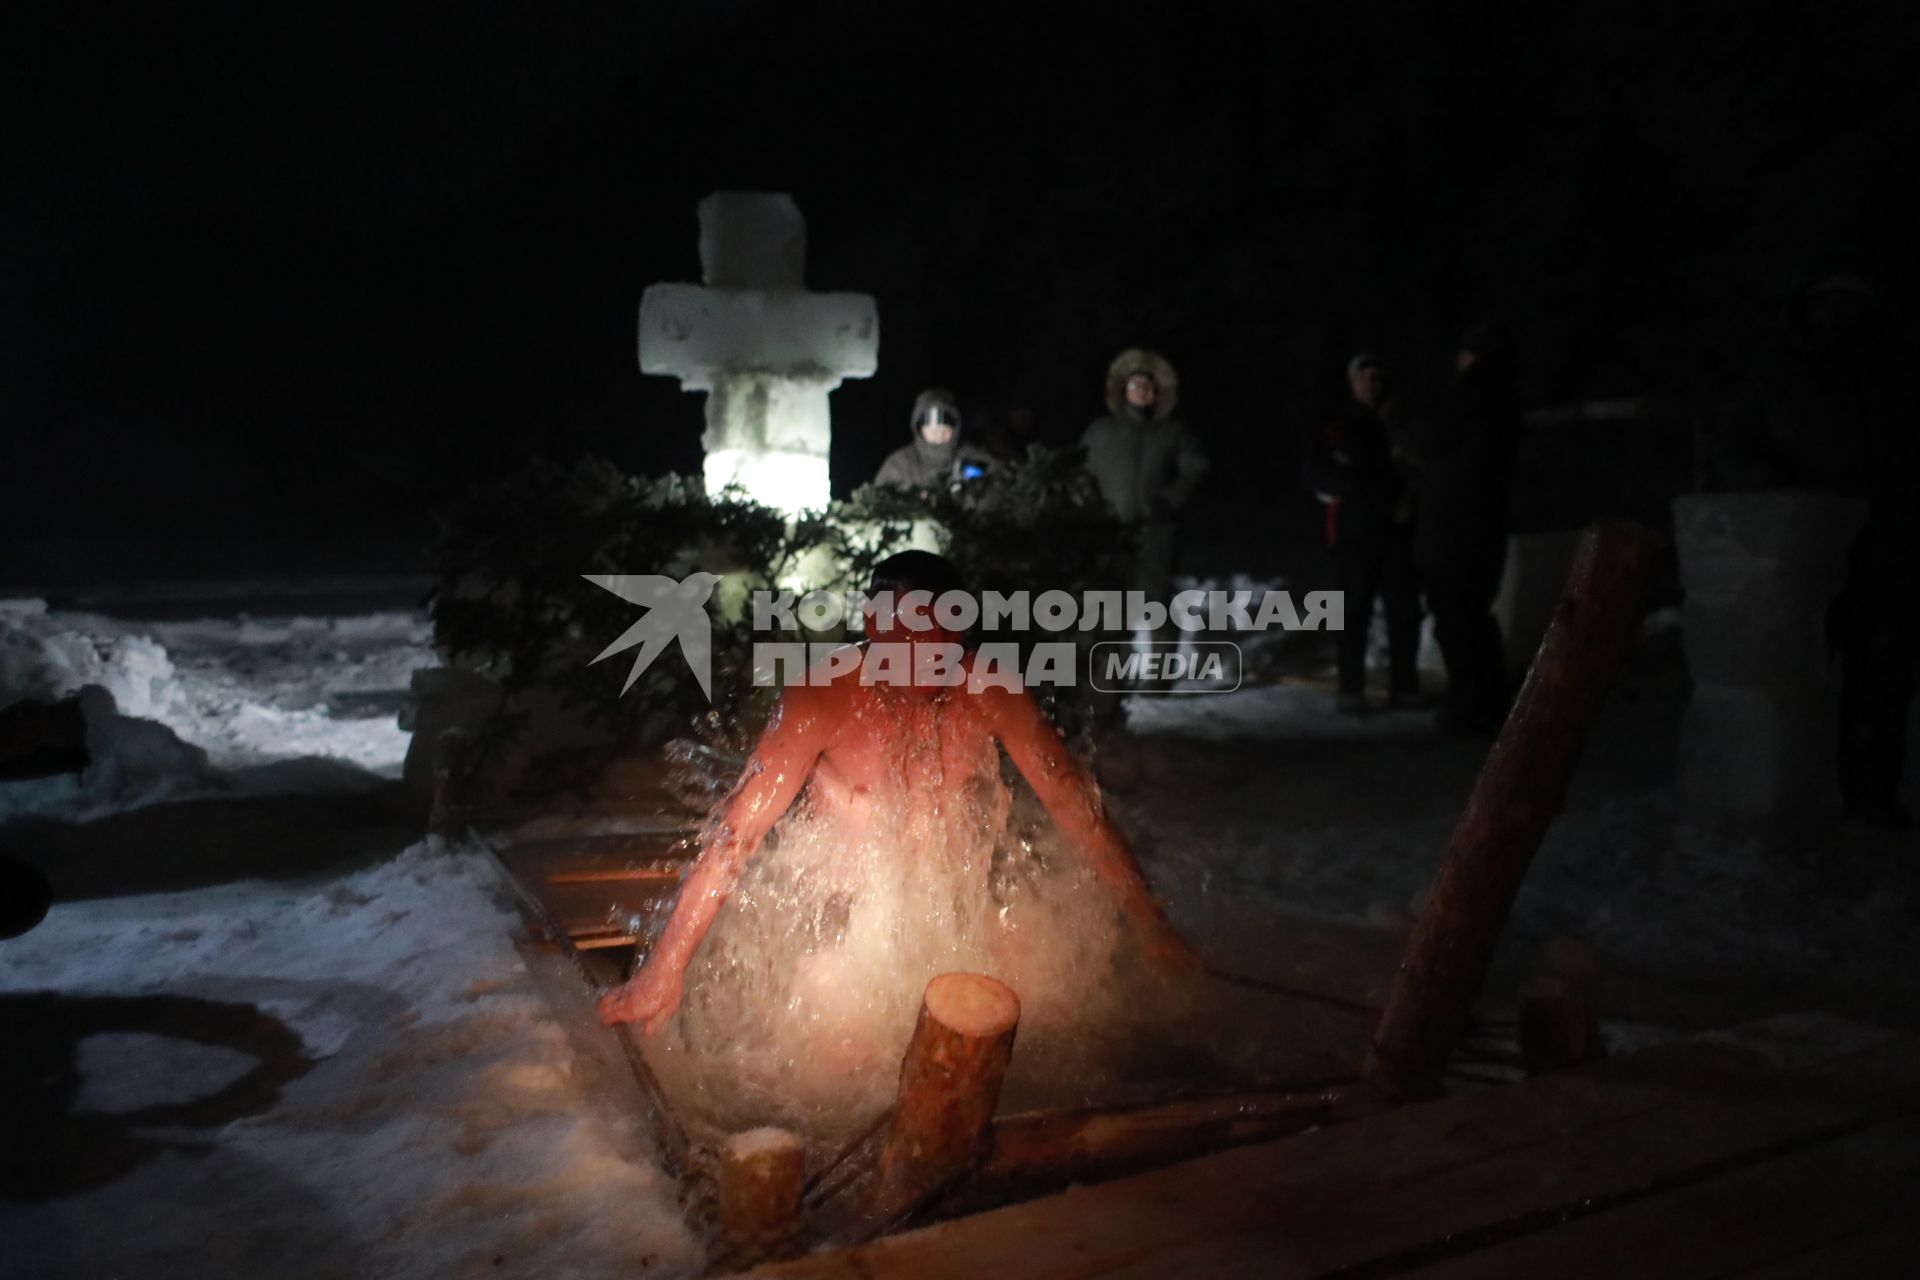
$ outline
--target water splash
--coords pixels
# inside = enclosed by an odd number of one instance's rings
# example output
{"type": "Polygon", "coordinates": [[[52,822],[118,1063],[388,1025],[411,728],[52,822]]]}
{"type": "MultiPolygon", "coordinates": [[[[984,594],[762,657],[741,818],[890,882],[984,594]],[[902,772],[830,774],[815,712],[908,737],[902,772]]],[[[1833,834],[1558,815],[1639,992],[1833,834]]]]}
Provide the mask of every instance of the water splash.
{"type": "Polygon", "coordinates": [[[1024,784],[992,747],[971,758],[941,752],[939,725],[899,736],[889,788],[858,790],[824,763],[745,873],[687,971],[682,1009],[645,1047],[649,1060],[685,1120],[712,1136],[773,1124],[799,1131],[820,1149],[835,1147],[866,1129],[889,1106],[926,983],[942,972],[973,971],[996,977],[1019,993],[1024,1011],[1001,1109],[1089,1105],[1240,1086],[1293,1071],[1272,1049],[1295,1030],[1240,996],[1198,979],[1166,979],[1149,970],[1119,912],[1117,899],[1062,837],[1024,784]]]}
{"type": "MultiPolygon", "coordinates": [[[[891,795],[842,794],[830,774],[815,783],[765,843],[689,969],[682,1012],[648,1047],[666,1086],[700,1118],[723,1130],[777,1122],[822,1137],[853,1132],[887,1106],[926,983],[941,972],[988,972],[1023,996],[1020,1057],[1085,1042],[1087,1027],[1110,1011],[1119,923],[1115,900],[1062,843],[1028,797],[1019,805],[998,772],[983,772],[970,780],[898,787],[891,795]]],[[[914,762],[900,761],[903,780],[914,762]]]]}

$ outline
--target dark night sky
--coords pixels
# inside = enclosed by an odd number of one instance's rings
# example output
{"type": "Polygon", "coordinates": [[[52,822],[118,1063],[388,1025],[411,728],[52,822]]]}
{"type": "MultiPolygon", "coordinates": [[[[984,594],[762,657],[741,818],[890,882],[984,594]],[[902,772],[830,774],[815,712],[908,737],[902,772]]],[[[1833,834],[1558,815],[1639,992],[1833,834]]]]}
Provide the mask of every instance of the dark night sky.
{"type": "Polygon", "coordinates": [[[863,478],[900,438],[911,394],[928,380],[1038,403],[1046,430],[1066,443],[1095,410],[1105,359],[1129,342],[1163,346],[1184,371],[1191,414],[1225,460],[1210,507],[1228,514],[1293,485],[1295,442],[1354,344],[1382,346],[1419,381],[1446,361],[1448,337],[1479,314],[1504,314],[1527,336],[1526,386],[1536,401],[1676,389],[1717,336],[1764,320],[1809,273],[1857,269],[1899,300],[1914,289],[1912,162],[1920,112],[1915,36],[1904,5],[1532,5],[1509,12],[1368,4],[985,9],[735,0],[583,9],[395,5],[357,18],[331,6],[137,7],[7,23],[9,117],[0,225],[0,413],[6,436],[0,535],[230,536],[407,533],[439,495],[536,454],[600,453],[637,470],[696,465],[700,399],[636,370],[634,310],[647,283],[697,277],[693,204],[714,187],[792,190],[810,218],[810,285],[876,293],[882,313],[882,375],[836,393],[836,489],[863,478]]]}

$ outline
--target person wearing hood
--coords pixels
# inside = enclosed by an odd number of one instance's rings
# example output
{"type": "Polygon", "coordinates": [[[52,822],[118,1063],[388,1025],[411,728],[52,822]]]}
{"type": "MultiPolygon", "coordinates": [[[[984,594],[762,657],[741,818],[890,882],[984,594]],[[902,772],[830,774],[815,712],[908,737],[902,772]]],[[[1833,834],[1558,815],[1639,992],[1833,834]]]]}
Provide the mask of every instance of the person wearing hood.
{"type": "Polygon", "coordinates": [[[1197,489],[1210,464],[1197,436],[1173,415],[1178,399],[1178,375],[1164,356],[1150,350],[1129,349],[1112,361],[1106,380],[1107,413],[1089,425],[1081,440],[1086,466],[1108,506],[1138,534],[1138,545],[1128,587],[1165,602],[1172,584],[1179,515],[1197,489]]]}
{"type": "Polygon", "coordinates": [[[910,421],[911,442],[890,454],[876,473],[874,484],[902,488],[948,488],[984,473],[994,463],[991,454],[961,441],[962,419],[955,397],[944,388],[930,388],[916,397],[910,421]]]}

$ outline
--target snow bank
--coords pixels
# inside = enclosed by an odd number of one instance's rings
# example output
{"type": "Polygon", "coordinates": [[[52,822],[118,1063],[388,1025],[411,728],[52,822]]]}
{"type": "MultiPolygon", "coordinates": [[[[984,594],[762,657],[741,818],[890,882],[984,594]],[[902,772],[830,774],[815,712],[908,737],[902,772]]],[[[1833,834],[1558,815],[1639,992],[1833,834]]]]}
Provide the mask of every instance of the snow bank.
{"type": "Polygon", "coordinates": [[[229,781],[209,763],[207,752],[183,741],[165,724],[119,714],[113,693],[98,684],[89,684],[78,691],[93,763],[81,774],[0,783],[0,823],[33,815],[85,820],[154,803],[225,791],[229,781]]]}
{"type": "Polygon", "coordinates": [[[0,600],[0,702],[64,696],[92,686],[100,690],[89,709],[89,747],[96,761],[79,782],[66,777],[0,786],[0,821],[29,813],[82,820],[157,801],[234,791],[256,793],[289,784],[298,789],[307,775],[281,767],[293,761],[332,761],[377,777],[398,775],[410,737],[397,718],[413,670],[432,661],[429,626],[422,614],[389,612],[339,618],[209,619],[129,625],[100,615],[50,612],[40,600],[0,600]]]}
{"type": "MultiPolygon", "coordinates": [[[[50,989],[71,995],[173,993],[254,1005],[294,1029],[316,1066],[287,1086],[272,1109],[191,1138],[211,1146],[202,1156],[162,1154],[106,1185],[46,1204],[0,1204],[0,1231],[25,1274],[227,1275],[269,1257],[273,1274],[419,1276],[628,1276],[691,1273],[702,1264],[701,1248],[679,1218],[672,1183],[651,1164],[635,1117],[611,1112],[581,1088],[567,1035],[548,1016],[508,939],[511,920],[484,860],[428,842],[363,872],[300,891],[258,884],[57,906],[41,929],[0,949],[0,993],[50,989]]],[[[100,1109],[215,1089],[236,1070],[231,1053],[142,1053],[123,1036],[93,1036],[78,1047],[84,1098],[100,1109]]]]}
{"type": "Polygon", "coordinates": [[[101,686],[111,693],[116,706],[126,715],[159,721],[185,713],[186,703],[165,649],[149,637],[103,628],[83,631],[79,619],[48,613],[44,601],[0,601],[0,701],[59,697],[91,684],[101,686]]]}

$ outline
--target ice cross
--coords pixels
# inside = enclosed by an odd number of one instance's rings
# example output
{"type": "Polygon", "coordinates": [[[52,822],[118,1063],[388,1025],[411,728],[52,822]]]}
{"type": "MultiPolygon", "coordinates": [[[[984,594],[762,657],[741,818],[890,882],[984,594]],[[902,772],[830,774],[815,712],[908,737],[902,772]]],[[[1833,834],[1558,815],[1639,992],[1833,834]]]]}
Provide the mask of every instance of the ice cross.
{"type": "Polygon", "coordinates": [[[698,207],[703,285],[655,284],[644,291],[640,309],[639,358],[643,373],[678,377],[684,390],[707,392],[704,479],[710,495],[736,481],[755,499],[788,513],[824,508],[829,500],[830,394],[844,378],[872,376],[877,366],[878,324],[874,300],[865,294],[811,294],[804,288],[805,222],[791,195],[721,191],[708,195],[698,207]]]}

